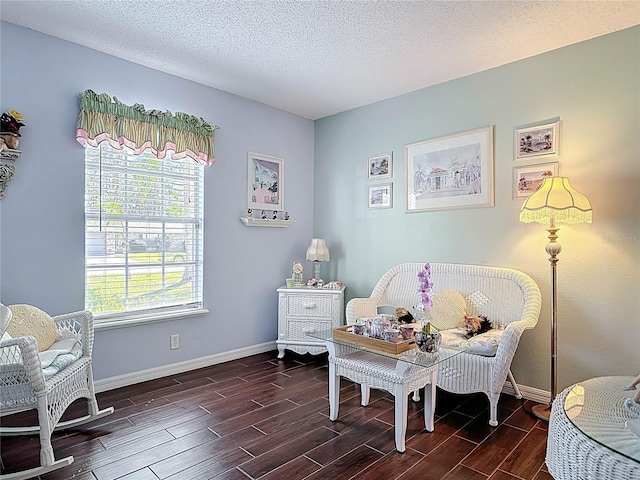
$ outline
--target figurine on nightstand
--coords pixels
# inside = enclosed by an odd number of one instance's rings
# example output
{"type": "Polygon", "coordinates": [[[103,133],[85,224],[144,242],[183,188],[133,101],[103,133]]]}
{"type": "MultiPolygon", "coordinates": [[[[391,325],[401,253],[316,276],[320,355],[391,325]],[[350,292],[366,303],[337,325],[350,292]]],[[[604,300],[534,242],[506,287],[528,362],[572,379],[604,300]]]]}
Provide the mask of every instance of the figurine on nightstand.
{"type": "Polygon", "coordinates": [[[261,215],[261,219],[267,219],[266,211],[264,210],[262,210],[261,215]]]}
{"type": "Polygon", "coordinates": [[[277,220],[278,218],[278,212],[274,210],[273,213],[272,218],[273,220],[277,220]]]}
{"type": "Polygon", "coordinates": [[[252,218],[252,210],[250,207],[247,211],[247,218],[252,218]]]}
{"type": "Polygon", "coordinates": [[[290,213],[286,212],[284,214],[284,220],[288,220],[290,219],[289,214],[290,213]]]}

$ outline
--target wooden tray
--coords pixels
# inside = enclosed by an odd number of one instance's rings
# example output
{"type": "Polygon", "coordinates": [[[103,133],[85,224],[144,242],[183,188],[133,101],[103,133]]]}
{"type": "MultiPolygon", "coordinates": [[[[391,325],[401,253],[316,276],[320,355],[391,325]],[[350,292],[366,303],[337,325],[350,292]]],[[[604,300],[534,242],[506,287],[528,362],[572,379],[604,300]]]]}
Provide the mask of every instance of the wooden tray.
{"type": "Polygon", "coordinates": [[[388,354],[396,355],[411,349],[415,348],[416,344],[414,339],[405,340],[397,343],[388,342],[384,340],[371,338],[355,334],[346,330],[352,326],[344,326],[333,329],[333,338],[337,341],[346,343],[372,350],[388,354]]]}

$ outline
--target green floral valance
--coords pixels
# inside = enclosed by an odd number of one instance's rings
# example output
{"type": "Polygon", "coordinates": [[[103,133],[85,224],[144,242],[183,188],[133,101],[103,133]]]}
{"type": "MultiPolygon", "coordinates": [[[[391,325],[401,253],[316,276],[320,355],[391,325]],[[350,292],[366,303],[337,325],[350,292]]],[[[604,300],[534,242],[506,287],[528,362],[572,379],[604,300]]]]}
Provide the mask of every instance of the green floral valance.
{"type": "Polygon", "coordinates": [[[202,164],[210,165],[215,161],[214,152],[214,137],[217,126],[212,125],[201,118],[178,112],[174,116],[170,111],[146,110],[142,104],[125,105],[116,98],[105,94],[98,95],[90,89],[80,94],[80,112],[77,124],[76,135],[77,141],[83,145],[96,146],[103,141],[107,141],[117,149],[124,145],[132,149],[138,154],[150,147],[158,158],[164,158],[168,151],[172,151],[171,159],[182,159],[188,157],[202,164]]]}

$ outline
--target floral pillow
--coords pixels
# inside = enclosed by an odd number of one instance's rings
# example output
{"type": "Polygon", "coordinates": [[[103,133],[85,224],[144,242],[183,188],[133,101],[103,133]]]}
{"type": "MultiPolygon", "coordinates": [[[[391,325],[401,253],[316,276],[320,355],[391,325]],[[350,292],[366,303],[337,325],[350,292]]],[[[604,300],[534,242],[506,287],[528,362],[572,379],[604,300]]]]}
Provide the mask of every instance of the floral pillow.
{"type": "Polygon", "coordinates": [[[439,330],[453,329],[461,325],[464,319],[464,315],[467,313],[466,308],[466,301],[460,293],[454,290],[444,290],[437,293],[433,296],[433,305],[427,311],[425,315],[425,320],[433,325],[439,330]]]}
{"type": "Polygon", "coordinates": [[[467,331],[462,328],[457,328],[441,331],[443,346],[466,351],[468,353],[484,356],[495,356],[502,335],[504,330],[493,329],[479,335],[474,336],[470,338],[466,338],[467,331]]]}
{"type": "Polygon", "coordinates": [[[55,321],[48,314],[34,306],[22,304],[10,305],[9,307],[12,313],[12,318],[7,328],[7,332],[14,338],[18,338],[24,336],[31,336],[35,337],[39,352],[46,350],[56,341],[57,331],[55,321]]]}

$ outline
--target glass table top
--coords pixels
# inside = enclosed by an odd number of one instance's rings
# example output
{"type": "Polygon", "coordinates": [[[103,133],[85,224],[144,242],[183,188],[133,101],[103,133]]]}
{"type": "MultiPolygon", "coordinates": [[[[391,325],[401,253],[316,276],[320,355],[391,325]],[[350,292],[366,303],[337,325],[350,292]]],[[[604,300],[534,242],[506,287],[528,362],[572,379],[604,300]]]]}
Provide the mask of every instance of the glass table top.
{"type": "MultiPolygon", "coordinates": [[[[363,351],[373,353],[381,356],[406,362],[416,365],[427,367],[431,367],[444,361],[463,353],[463,350],[440,347],[436,353],[426,353],[422,352],[415,346],[405,351],[398,354],[389,353],[384,351],[353,343],[340,339],[334,338],[333,329],[321,329],[315,330],[311,329],[305,332],[306,335],[314,339],[319,340],[328,341],[336,345],[340,345],[348,348],[354,351],[363,351]]],[[[358,338],[358,335],[353,336],[358,338]]]]}
{"type": "Polygon", "coordinates": [[[629,427],[640,422],[640,406],[636,405],[631,408],[625,407],[625,401],[635,396],[638,390],[623,390],[634,381],[634,377],[612,376],[593,378],[579,383],[570,388],[563,404],[566,415],[577,428],[593,440],[606,447],[616,452],[640,463],[640,436],[632,432],[629,427]]]}

